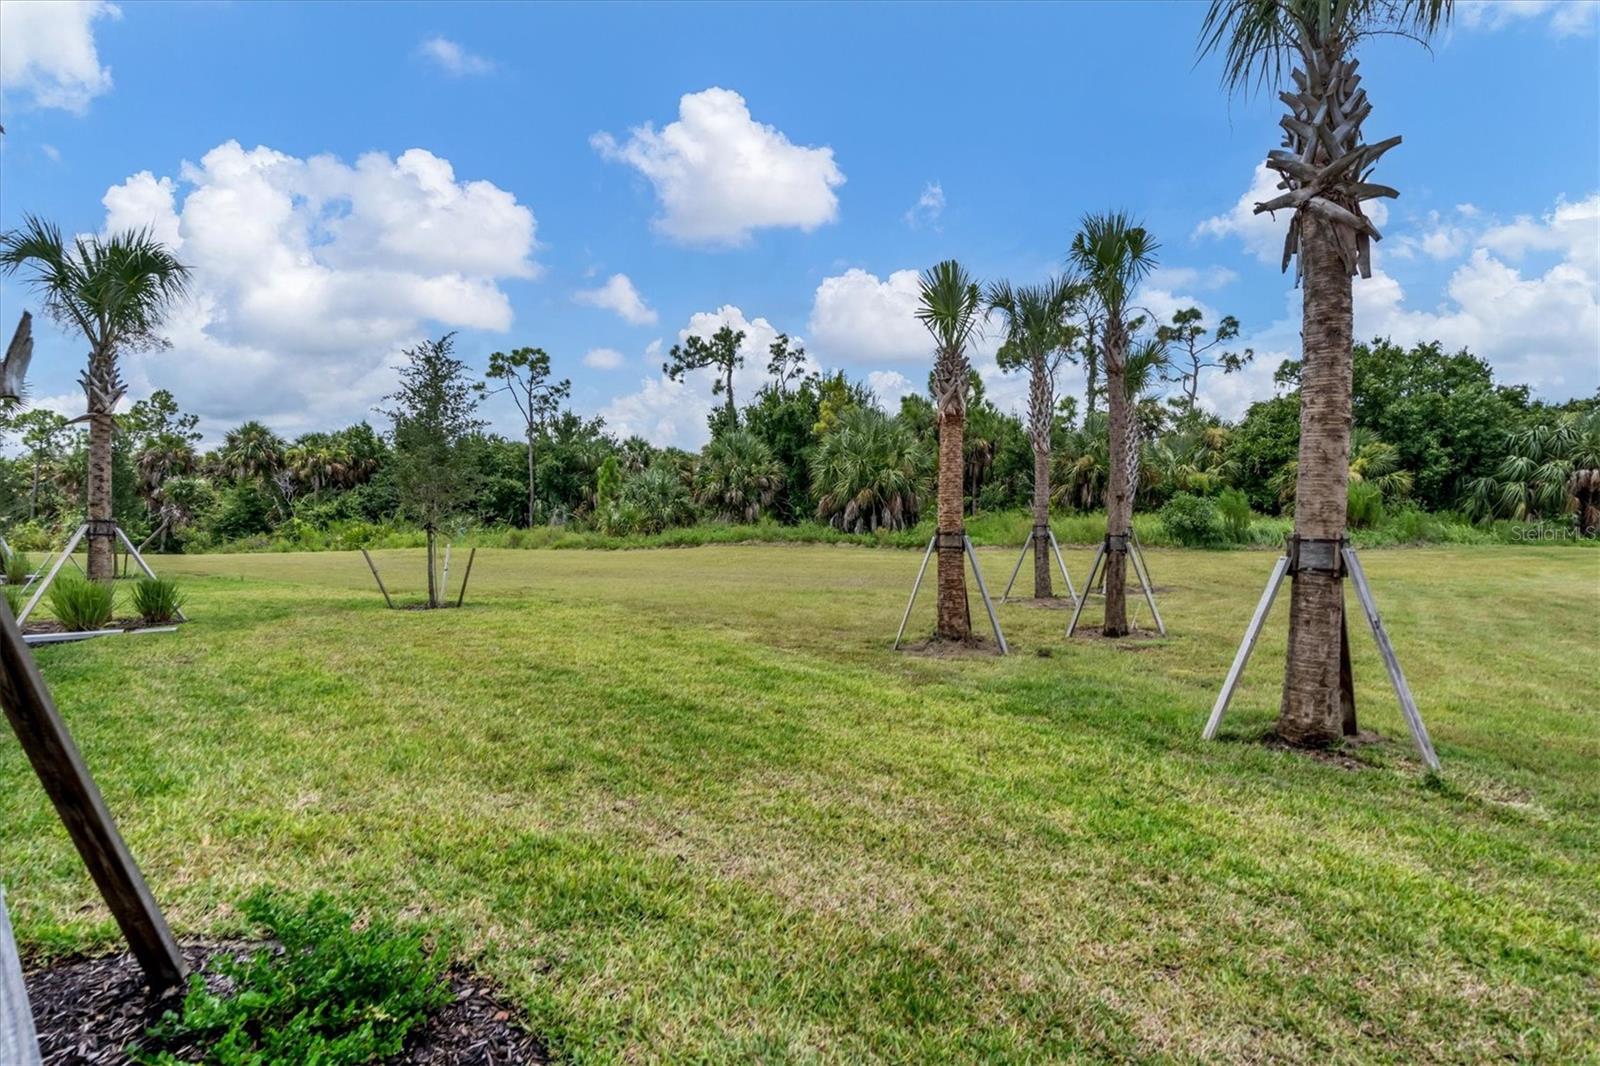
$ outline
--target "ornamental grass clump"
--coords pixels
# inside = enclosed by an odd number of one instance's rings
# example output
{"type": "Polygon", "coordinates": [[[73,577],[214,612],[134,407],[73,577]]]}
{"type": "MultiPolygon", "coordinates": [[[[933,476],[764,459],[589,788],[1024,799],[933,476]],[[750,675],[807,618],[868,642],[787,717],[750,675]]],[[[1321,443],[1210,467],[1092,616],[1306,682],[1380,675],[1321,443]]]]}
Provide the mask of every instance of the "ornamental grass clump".
{"type": "Polygon", "coordinates": [[[171,579],[144,577],[137,581],[133,589],[133,605],[141,619],[150,624],[160,624],[172,622],[176,619],[186,598],[179,590],[175,581],[171,579]]]}
{"type": "Polygon", "coordinates": [[[63,577],[50,586],[48,597],[52,613],[58,622],[67,630],[77,632],[106,628],[113,616],[114,590],[109,582],[98,582],[79,577],[63,577]]]}

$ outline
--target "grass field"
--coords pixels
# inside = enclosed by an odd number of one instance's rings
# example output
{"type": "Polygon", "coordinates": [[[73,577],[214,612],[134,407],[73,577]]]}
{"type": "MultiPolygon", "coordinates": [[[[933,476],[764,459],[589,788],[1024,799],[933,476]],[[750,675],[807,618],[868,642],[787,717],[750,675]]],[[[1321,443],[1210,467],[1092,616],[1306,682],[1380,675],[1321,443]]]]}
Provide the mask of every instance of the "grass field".
{"type": "MultiPolygon", "coordinates": [[[[1120,643],[1063,637],[1067,613],[1013,604],[1001,609],[1013,657],[924,658],[889,650],[918,553],[779,546],[621,552],[479,551],[466,611],[387,612],[358,553],[161,558],[160,569],[187,578],[193,622],[174,635],[112,638],[38,651],[63,712],[180,936],[240,931],[230,904],[257,883],[321,890],[427,924],[508,989],[556,1052],[571,1061],[1033,1061],[1065,1059],[1371,1061],[1593,1061],[1600,1057],[1600,553],[1507,548],[1372,551],[1364,563],[1446,769],[1437,780],[1421,774],[1369,638],[1353,629],[1362,724],[1387,738],[1338,761],[1288,753],[1261,743],[1275,709],[1284,645],[1282,601],[1217,744],[1199,741],[1200,727],[1272,560],[1268,553],[1149,552],[1171,638],[1120,643]]],[[[116,933],[13,740],[0,733],[0,871],[24,947],[35,954],[111,946],[116,933]]],[[[419,552],[379,553],[390,586],[420,595],[419,552]]],[[[982,552],[996,593],[1015,552],[982,552]]],[[[925,635],[933,607],[926,598],[913,625],[925,635]]]]}

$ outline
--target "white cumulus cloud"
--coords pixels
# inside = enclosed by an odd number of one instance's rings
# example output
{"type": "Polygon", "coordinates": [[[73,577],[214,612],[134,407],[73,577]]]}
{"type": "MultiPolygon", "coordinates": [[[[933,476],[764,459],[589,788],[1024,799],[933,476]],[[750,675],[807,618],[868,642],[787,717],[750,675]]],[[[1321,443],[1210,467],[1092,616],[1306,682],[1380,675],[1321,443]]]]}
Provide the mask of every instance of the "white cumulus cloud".
{"type": "Polygon", "coordinates": [[[8,0],[0,6],[0,93],[17,94],[36,107],[61,109],[82,115],[93,98],[108,91],[112,86],[111,70],[100,63],[94,38],[94,24],[99,19],[121,17],[120,8],[103,0],[8,0]]]}
{"type": "Polygon", "coordinates": [[[1592,34],[1600,20],[1600,5],[1590,0],[1462,0],[1457,6],[1457,14],[1460,24],[1470,29],[1497,30],[1519,24],[1543,23],[1553,35],[1559,37],[1592,34]]]}
{"type": "Polygon", "coordinates": [[[494,61],[470,52],[457,42],[440,36],[434,36],[424,40],[418,47],[418,53],[450,75],[458,77],[486,75],[495,71],[494,61]]]}
{"type": "Polygon", "coordinates": [[[627,275],[618,273],[612,275],[603,285],[594,289],[582,290],[574,294],[574,300],[580,304],[611,310],[632,325],[654,325],[658,320],[657,312],[649,307],[627,275]]]}
{"type": "MultiPolygon", "coordinates": [[[[711,391],[718,372],[709,368],[687,372],[681,381],[673,381],[661,372],[641,380],[637,391],[613,398],[600,412],[609,430],[621,437],[638,434],[658,445],[699,449],[709,438],[708,415],[725,400],[711,391]]],[[[748,318],[738,306],[725,305],[714,311],[696,312],[677,336],[679,344],[692,335],[709,338],[725,325],[745,335],[739,349],[745,363],[734,374],[735,401],[741,406],[749,402],[769,379],[766,370],[770,345],[781,332],[764,317],[748,318]]],[[[821,369],[816,360],[808,358],[804,372],[817,372],[821,369]]],[[[653,342],[646,356],[660,352],[659,342],[653,342]]],[[[805,346],[804,339],[791,335],[791,344],[805,346]]]]}
{"type": "Polygon", "coordinates": [[[328,155],[301,159],[264,147],[247,150],[230,140],[181,168],[177,179],[140,172],[105,193],[107,230],[149,226],[192,269],[194,298],[175,312],[165,331],[173,348],[134,359],[131,370],[152,387],[168,387],[214,426],[259,417],[290,433],[360,418],[392,385],[395,353],[430,332],[454,328],[506,330],[513,315],[501,281],[536,276],[533,212],[487,181],[457,181],[450,163],[418,148],[394,158],[371,152],[350,165],[328,155]]]}
{"type": "Polygon", "coordinates": [[[834,362],[865,363],[893,361],[931,360],[931,341],[927,330],[915,317],[919,296],[918,271],[908,269],[893,272],[884,280],[860,268],[851,268],[841,275],[824,278],[815,292],[808,328],[819,351],[834,362]]]}
{"type": "MultiPolygon", "coordinates": [[[[1281,177],[1263,164],[1256,166],[1250,186],[1227,212],[1203,220],[1192,233],[1192,238],[1236,236],[1249,252],[1265,263],[1280,264],[1284,241],[1292,211],[1255,214],[1255,205],[1275,198],[1283,192],[1277,187],[1281,177]]],[[[1363,202],[1362,211],[1380,228],[1386,224],[1388,217],[1388,205],[1382,199],[1363,202]]]]}
{"type": "Polygon", "coordinates": [[[936,226],[945,206],[945,195],[939,182],[927,182],[915,204],[903,216],[905,224],[909,227],[915,229],[925,225],[936,226]]]}
{"type": "Polygon", "coordinates": [[[592,368],[606,370],[614,369],[621,366],[625,360],[623,354],[615,349],[602,347],[589,350],[582,358],[584,365],[592,368]]]}
{"type": "Polygon", "coordinates": [[[678,119],[658,131],[649,122],[633,129],[624,142],[605,132],[594,134],[590,143],[606,159],[631,165],[652,183],[662,210],[654,223],[658,231],[683,243],[730,246],[747,244],[754,229],[791,226],[807,232],[837,219],[838,201],[834,189],[845,181],[830,148],[796,146],[780,130],[754,120],[744,98],[734,91],[716,87],[681,97],[678,119]]]}

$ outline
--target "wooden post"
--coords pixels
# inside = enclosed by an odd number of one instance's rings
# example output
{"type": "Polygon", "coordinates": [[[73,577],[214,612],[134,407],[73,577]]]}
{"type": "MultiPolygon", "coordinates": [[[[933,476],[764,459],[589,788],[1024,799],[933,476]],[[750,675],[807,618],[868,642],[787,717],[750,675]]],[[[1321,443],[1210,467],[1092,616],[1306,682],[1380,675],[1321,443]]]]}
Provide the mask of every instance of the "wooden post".
{"type": "Polygon", "coordinates": [[[1346,547],[1341,550],[1347,570],[1354,583],[1359,599],[1384,662],[1408,727],[1424,763],[1434,772],[1440,772],[1441,766],[1378,611],[1363,570],[1354,549],[1346,547]]]}
{"type": "Polygon", "coordinates": [[[391,609],[395,608],[392,601],[383,583],[373,560],[367,551],[364,547],[360,549],[368,564],[381,592],[385,599],[387,606],[391,609]]]}
{"type": "Polygon", "coordinates": [[[1034,538],[1034,534],[1031,530],[1025,540],[1020,554],[1011,576],[1001,598],[1001,604],[1008,601],[1010,592],[1025,560],[1034,538]]]}
{"type": "Polygon", "coordinates": [[[26,620],[45,593],[66,561],[72,557],[72,553],[88,528],[86,524],[80,526],[68,541],[66,547],[48,572],[36,591],[18,615],[16,621],[19,626],[26,620]]]}
{"type": "Polygon", "coordinates": [[[914,583],[894,644],[894,649],[898,650],[903,639],[903,635],[938,537],[936,532],[934,537],[930,539],[914,583]]]}
{"type": "Polygon", "coordinates": [[[1209,740],[1214,739],[1221,721],[1249,659],[1284,578],[1288,563],[1287,556],[1280,556],[1270,575],[1265,589],[1248,626],[1203,732],[1203,739],[1209,740]]]}
{"type": "Polygon", "coordinates": [[[462,583],[458,597],[457,608],[462,607],[475,556],[476,546],[469,551],[469,558],[463,576],[462,583]]]}
{"type": "Polygon", "coordinates": [[[10,610],[0,598],[0,703],[23,749],[155,993],[183,982],[186,969],[171,933],[54,704],[10,610]]]}
{"type": "Polygon", "coordinates": [[[1066,634],[1069,638],[1073,636],[1080,619],[1088,598],[1094,586],[1095,579],[1105,555],[1105,545],[1103,541],[1094,556],[1086,582],[1085,593],[1078,600],[1066,634]]]}
{"type": "MultiPolygon", "coordinates": [[[[157,576],[119,525],[115,527],[117,537],[121,539],[128,552],[128,556],[138,565],[148,578],[156,580],[157,576]]],[[[180,609],[174,612],[180,621],[187,621],[186,617],[180,609]]]]}
{"type": "Polygon", "coordinates": [[[1007,655],[1009,650],[983,579],[974,548],[969,538],[963,533],[964,548],[986,609],[1001,655],[1007,655]]]}

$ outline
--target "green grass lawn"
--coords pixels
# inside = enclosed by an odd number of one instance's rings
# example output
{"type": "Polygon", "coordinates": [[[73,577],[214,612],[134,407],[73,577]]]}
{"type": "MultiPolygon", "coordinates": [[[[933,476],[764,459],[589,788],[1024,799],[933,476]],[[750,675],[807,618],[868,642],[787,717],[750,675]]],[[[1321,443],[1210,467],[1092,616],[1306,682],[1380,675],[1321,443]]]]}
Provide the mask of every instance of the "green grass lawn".
{"type": "MultiPolygon", "coordinates": [[[[1510,548],[1369,551],[1363,560],[1446,770],[1438,780],[1422,774],[1365,627],[1353,631],[1361,722],[1386,738],[1339,763],[1264,746],[1282,675],[1284,596],[1217,743],[1201,742],[1200,728],[1272,561],[1269,553],[1150,551],[1169,640],[1064,640],[1067,612],[1013,604],[1000,608],[1014,656],[934,659],[894,653],[889,647],[920,553],[799,545],[612,552],[479,551],[466,611],[387,612],[358,553],[159,558],[158,570],[187,578],[192,622],[175,635],[119,637],[38,650],[46,678],[179,936],[239,932],[232,903],[258,883],[321,890],[431,926],[509,990],[556,1052],[572,1061],[1030,1061],[1074,1059],[1369,1061],[1594,1060],[1600,1056],[1600,553],[1510,548]]],[[[20,938],[32,953],[112,946],[116,933],[12,737],[0,733],[0,866],[20,938]]],[[[419,552],[378,553],[391,589],[420,594],[419,552]]],[[[1015,551],[982,551],[992,590],[1003,584],[1015,551]]],[[[932,627],[927,589],[913,629],[932,627]]],[[[1089,553],[1074,549],[1067,560],[1080,579],[1089,553]]]]}

